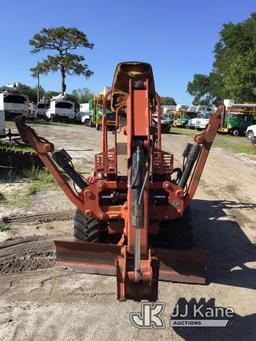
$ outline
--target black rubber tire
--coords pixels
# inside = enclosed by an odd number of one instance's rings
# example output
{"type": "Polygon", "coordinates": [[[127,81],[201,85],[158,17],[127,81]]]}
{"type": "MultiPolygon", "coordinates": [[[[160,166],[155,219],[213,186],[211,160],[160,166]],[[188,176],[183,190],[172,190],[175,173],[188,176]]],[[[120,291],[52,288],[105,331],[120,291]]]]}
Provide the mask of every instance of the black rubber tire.
{"type": "Polygon", "coordinates": [[[241,134],[240,129],[238,128],[233,128],[231,131],[231,135],[236,136],[240,136],[241,134]]]}
{"type": "Polygon", "coordinates": [[[96,130],[100,130],[100,125],[98,124],[96,124],[96,130]]]}
{"type": "Polygon", "coordinates": [[[193,236],[193,228],[191,223],[190,211],[188,207],[184,213],[183,216],[175,219],[162,221],[159,224],[159,240],[162,248],[166,248],[181,249],[185,249],[193,247],[194,243],[193,236]]]}
{"type": "Polygon", "coordinates": [[[87,125],[91,128],[93,128],[94,127],[92,119],[89,120],[89,125],[87,125]]]}
{"type": "Polygon", "coordinates": [[[91,242],[91,243],[95,242],[99,242],[99,222],[93,218],[87,218],[84,214],[80,209],[77,209],[76,212],[74,222],[74,236],[76,240],[86,242],[91,242]]]}
{"type": "Polygon", "coordinates": [[[253,131],[251,130],[249,130],[246,135],[249,140],[251,140],[251,139],[254,135],[253,131]]]}
{"type": "Polygon", "coordinates": [[[167,125],[167,126],[161,129],[161,133],[166,134],[168,134],[170,131],[170,127],[171,129],[170,125],[167,125]]]}

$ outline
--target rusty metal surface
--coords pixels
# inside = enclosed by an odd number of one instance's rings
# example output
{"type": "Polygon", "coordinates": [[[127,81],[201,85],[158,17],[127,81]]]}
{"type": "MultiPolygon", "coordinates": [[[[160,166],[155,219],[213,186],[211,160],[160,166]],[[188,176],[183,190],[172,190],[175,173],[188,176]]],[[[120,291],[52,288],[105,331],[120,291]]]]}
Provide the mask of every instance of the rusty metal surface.
{"type": "MultiPolygon", "coordinates": [[[[106,275],[116,276],[116,257],[120,255],[121,251],[121,246],[107,244],[89,243],[62,241],[55,241],[56,251],[56,265],[70,267],[86,273],[106,275]]],[[[156,256],[159,260],[160,264],[159,276],[159,280],[164,281],[198,284],[206,284],[205,272],[206,260],[206,255],[204,252],[196,250],[178,250],[156,249],[156,256]]]]}
{"type": "Polygon", "coordinates": [[[158,288],[159,266],[159,262],[156,256],[152,256],[150,249],[146,258],[141,260],[141,269],[139,277],[134,273],[134,258],[127,254],[127,247],[123,246],[121,251],[121,255],[116,258],[117,291],[117,297],[120,301],[124,301],[128,299],[132,299],[136,301],[147,300],[152,301],[156,301],[158,298],[158,288]]]}
{"type": "Polygon", "coordinates": [[[221,117],[224,110],[224,106],[220,105],[217,109],[211,116],[210,120],[207,127],[204,132],[195,136],[194,139],[196,143],[202,145],[201,150],[199,154],[192,174],[190,180],[187,193],[184,199],[184,204],[186,208],[194,196],[198,186],[203,171],[213,142],[217,133],[218,129],[221,124],[221,117]]]}
{"type": "Polygon", "coordinates": [[[116,245],[110,245],[106,244],[74,242],[60,241],[54,241],[56,248],[56,265],[67,266],[88,273],[94,274],[111,275],[115,276],[116,274],[115,258],[120,254],[121,247],[116,245]]]}

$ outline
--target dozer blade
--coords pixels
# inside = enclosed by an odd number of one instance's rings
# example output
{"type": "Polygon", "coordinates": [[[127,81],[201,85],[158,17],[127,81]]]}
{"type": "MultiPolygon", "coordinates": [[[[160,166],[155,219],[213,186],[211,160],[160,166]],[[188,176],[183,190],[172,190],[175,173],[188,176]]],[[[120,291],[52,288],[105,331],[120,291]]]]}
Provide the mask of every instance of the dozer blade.
{"type": "MultiPolygon", "coordinates": [[[[82,242],[55,241],[56,251],[56,265],[70,267],[86,273],[116,276],[116,267],[115,263],[116,257],[120,255],[121,250],[121,246],[109,244],[90,243],[82,242]]],[[[202,284],[206,283],[205,275],[206,253],[196,250],[178,250],[156,249],[156,255],[160,261],[159,280],[166,281],[186,283],[202,284]]]]}

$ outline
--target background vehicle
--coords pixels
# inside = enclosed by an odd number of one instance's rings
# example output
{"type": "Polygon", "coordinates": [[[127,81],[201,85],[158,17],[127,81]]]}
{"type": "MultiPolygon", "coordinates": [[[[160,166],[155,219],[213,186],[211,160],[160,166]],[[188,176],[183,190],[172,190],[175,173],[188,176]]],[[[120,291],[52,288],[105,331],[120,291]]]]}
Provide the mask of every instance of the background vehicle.
{"type": "Polygon", "coordinates": [[[198,113],[192,112],[182,112],[175,116],[173,123],[173,126],[178,127],[186,127],[188,123],[189,120],[193,118],[196,118],[197,114],[198,113]]]}
{"type": "Polygon", "coordinates": [[[246,135],[248,139],[252,139],[252,137],[256,136],[256,124],[254,125],[252,125],[248,127],[247,126],[246,135]]]}
{"type": "MultiPolygon", "coordinates": [[[[171,129],[172,121],[170,117],[165,114],[162,114],[161,117],[161,132],[164,133],[169,133],[171,129]]],[[[157,114],[154,114],[153,117],[153,125],[156,129],[158,122],[158,118],[157,114]]]]}
{"type": "Polygon", "coordinates": [[[77,121],[88,126],[90,125],[90,118],[89,107],[89,103],[81,103],[79,112],[77,112],[75,117],[76,121],[77,121]]]}
{"type": "Polygon", "coordinates": [[[196,117],[191,119],[190,119],[187,124],[186,127],[186,128],[195,129],[195,126],[198,119],[198,117],[196,117]]]}
{"type": "MultiPolygon", "coordinates": [[[[104,87],[104,91],[100,92],[98,96],[94,96],[89,102],[89,109],[90,117],[89,126],[91,127],[95,127],[98,131],[102,125],[102,107],[103,99],[105,95],[110,89],[109,87],[104,87]]],[[[107,126],[110,127],[115,127],[115,113],[112,112],[110,104],[110,100],[107,100],[107,104],[106,102],[107,108],[106,114],[107,116],[107,126]]]]}
{"type": "Polygon", "coordinates": [[[222,124],[218,131],[221,133],[230,133],[231,135],[238,136],[244,135],[246,131],[248,126],[256,124],[256,103],[235,103],[231,100],[224,100],[224,104],[226,108],[225,114],[222,120],[222,124]]]}
{"type": "Polygon", "coordinates": [[[211,116],[211,112],[206,112],[204,113],[203,113],[196,119],[195,124],[195,128],[199,130],[202,130],[206,128],[209,122],[211,116]]]}
{"type": "Polygon", "coordinates": [[[64,100],[62,95],[53,98],[50,102],[50,106],[48,110],[46,112],[46,118],[49,120],[74,120],[75,116],[75,106],[73,102],[71,101],[64,100]]]}
{"type": "Polygon", "coordinates": [[[22,115],[27,116],[28,114],[28,109],[29,101],[27,96],[20,94],[15,90],[11,90],[13,91],[5,91],[1,93],[0,94],[0,105],[3,110],[4,110],[6,119],[10,119],[15,117],[18,115],[22,115]]]}
{"type": "Polygon", "coordinates": [[[37,117],[41,118],[45,118],[46,116],[46,112],[48,108],[48,102],[46,101],[41,101],[37,103],[37,107],[36,112],[37,117]]]}
{"type": "Polygon", "coordinates": [[[193,105],[187,105],[177,104],[176,107],[176,111],[174,115],[173,126],[178,127],[186,127],[190,119],[197,117],[198,113],[198,107],[193,105]]]}
{"type": "Polygon", "coordinates": [[[176,105],[161,105],[161,110],[163,114],[168,114],[168,112],[175,112],[176,110],[176,105]]]}
{"type": "Polygon", "coordinates": [[[171,124],[171,127],[173,125],[174,117],[174,112],[167,112],[166,115],[168,118],[171,124]]]}
{"type": "Polygon", "coordinates": [[[1,102],[0,104],[0,138],[5,136],[5,114],[3,108],[2,106],[1,108],[1,102]]]}

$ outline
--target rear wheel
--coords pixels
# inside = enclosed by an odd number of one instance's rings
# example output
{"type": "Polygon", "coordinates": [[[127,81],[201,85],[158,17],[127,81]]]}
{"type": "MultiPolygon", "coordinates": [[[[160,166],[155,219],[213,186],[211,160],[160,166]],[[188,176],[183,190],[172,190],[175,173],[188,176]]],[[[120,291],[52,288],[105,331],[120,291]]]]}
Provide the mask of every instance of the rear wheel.
{"type": "Polygon", "coordinates": [[[193,228],[191,224],[190,212],[187,208],[182,217],[170,220],[162,221],[159,224],[159,239],[161,246],[165,248],[184,249],[193,247],[194,243],[193,238],[193,228]]]}
{"type": "Polygon", "coordinates": [[[78,241],[89,242],[99,242],[99,223],[96,219],[92,218],[87,218],[84,214],[80,209],[77,209],[76,212],[74,222],[74,236],[78,241]]]}
{"type": "Polygon", "coordinates": [[[90,121],[91,120],[87,119],[83,121],[82,124],[88,127],[90,127],[90,121]]]}
{"type": "Polygon", "coordinates": [[[166,134],[170,132],[170,125],[167,125],[163,126],[161,130],[163,130],[160,132],[165,133],[166,133],[166,134]]]}

